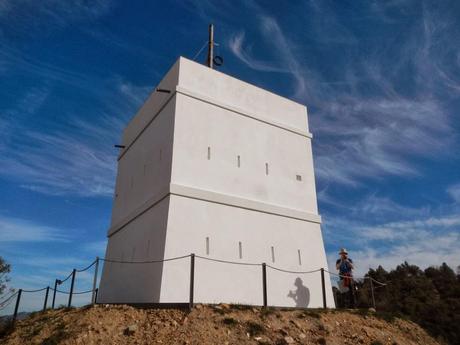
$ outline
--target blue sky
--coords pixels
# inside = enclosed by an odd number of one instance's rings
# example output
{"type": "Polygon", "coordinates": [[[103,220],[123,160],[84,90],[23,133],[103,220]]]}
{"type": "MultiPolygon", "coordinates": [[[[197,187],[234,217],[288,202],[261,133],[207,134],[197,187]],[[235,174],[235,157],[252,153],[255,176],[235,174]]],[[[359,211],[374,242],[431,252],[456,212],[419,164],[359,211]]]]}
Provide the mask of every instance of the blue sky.
{"type": "MultiPolygon", "coordinates": [[[[446,262],[452,266],[460,265],[460,116],[460,3],[456,1],[241,1],[116,1],[0,0],[0,254],[13,265],[11,286],[30,288],[51,284],[56,276],[64,276],[74,267],[83,267],[97,255],[104,256],[106,230],[109,224],[116,167],[116,148],[123,128],[178,56],[193,58],[207,39],[207,24],[213,22],[216,26],[217,53],[225,59],[221,71],[307,105],[314,149],[319,208],[324,221],[323,230],[329,261],[333,260],[340,246],[348,247],[361,272],[380,264],[389,269],[405,260],[423,267],[446,262]]],[[[92,280],[89,273],[79,279],[82,289],[92,280]]]]}

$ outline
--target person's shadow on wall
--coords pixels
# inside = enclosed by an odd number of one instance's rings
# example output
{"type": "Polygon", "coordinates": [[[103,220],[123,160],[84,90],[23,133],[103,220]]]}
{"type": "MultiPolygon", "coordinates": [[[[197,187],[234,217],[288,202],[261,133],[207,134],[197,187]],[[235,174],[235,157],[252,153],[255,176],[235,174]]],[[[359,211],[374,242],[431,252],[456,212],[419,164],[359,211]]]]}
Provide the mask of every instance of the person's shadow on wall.
{"type": "Polygon", "coordinates": [[[296,307],[304,308],[308,307],[310,300],[310,293],[309,289],[305,286],[303,284],[303,280],[299,277],[297,277],[294,283],[297,289],[294,291],[290,290],[287,296],[291,298],[295,301],[296,305],[296,307]]]}

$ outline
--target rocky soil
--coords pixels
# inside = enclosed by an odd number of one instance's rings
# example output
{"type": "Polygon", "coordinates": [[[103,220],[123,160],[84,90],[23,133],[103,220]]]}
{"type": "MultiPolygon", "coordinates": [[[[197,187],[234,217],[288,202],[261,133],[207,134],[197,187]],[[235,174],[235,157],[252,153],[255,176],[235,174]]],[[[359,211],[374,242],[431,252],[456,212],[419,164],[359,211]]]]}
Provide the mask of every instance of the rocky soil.
{"type": "Polygon", "coordinates": [[[208,306],[198,305],[190,312],[184,310],[166,309],[139,309],[128,306],[100,306],[53,310],[32,314],[27,318],[17,322],[15,329],[1,339],[0,344],[11,345],[40,344],[46,345],[55,344],[181,344],[307,344],[336,345],[353,344],[376,345],[407,345],[411,344],[440,345],[414,323],[399,319],[386,321],[377,314],[371,312],[307,310],[289,310],[267,309],[229,305],[208,306]]]}

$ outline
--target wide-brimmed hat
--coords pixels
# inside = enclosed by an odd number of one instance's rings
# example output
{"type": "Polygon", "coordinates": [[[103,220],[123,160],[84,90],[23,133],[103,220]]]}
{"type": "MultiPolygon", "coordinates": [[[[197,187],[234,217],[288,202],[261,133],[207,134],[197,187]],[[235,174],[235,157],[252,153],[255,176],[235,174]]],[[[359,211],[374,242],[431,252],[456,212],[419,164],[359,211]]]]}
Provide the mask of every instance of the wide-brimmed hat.
{"type": "Polygon", "coordinates": [[[341,248],[339,254],[348,254],[347,250],[345,248],[341,248]]]}

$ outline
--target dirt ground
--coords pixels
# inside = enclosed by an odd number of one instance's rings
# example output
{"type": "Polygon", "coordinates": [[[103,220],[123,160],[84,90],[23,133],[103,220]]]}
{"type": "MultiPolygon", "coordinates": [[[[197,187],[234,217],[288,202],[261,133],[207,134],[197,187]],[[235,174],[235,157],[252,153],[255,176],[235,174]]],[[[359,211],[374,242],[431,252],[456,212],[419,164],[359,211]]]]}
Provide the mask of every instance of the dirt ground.
{"type": "Polygon", "coordinates": [[[414,323],[399,319],[386,321],[376,314],[350,311],[290,310],[268,309],[229,305],[208,306],[198,305],[190,312],[184,310],[168,309],[139,309],[128,306],[110,306],[99,305],[94,307],[52,310],[33,314],[29,317],[16,323],[15,330],[0,340],[0,344],[11,345],[39,344],[43,345],[58,344],[178,344],[182,345],[189,344],[305,344],[336,345],[353,344],[376,345],[407,345],[411,344],[440,345],[414,323]]]}

